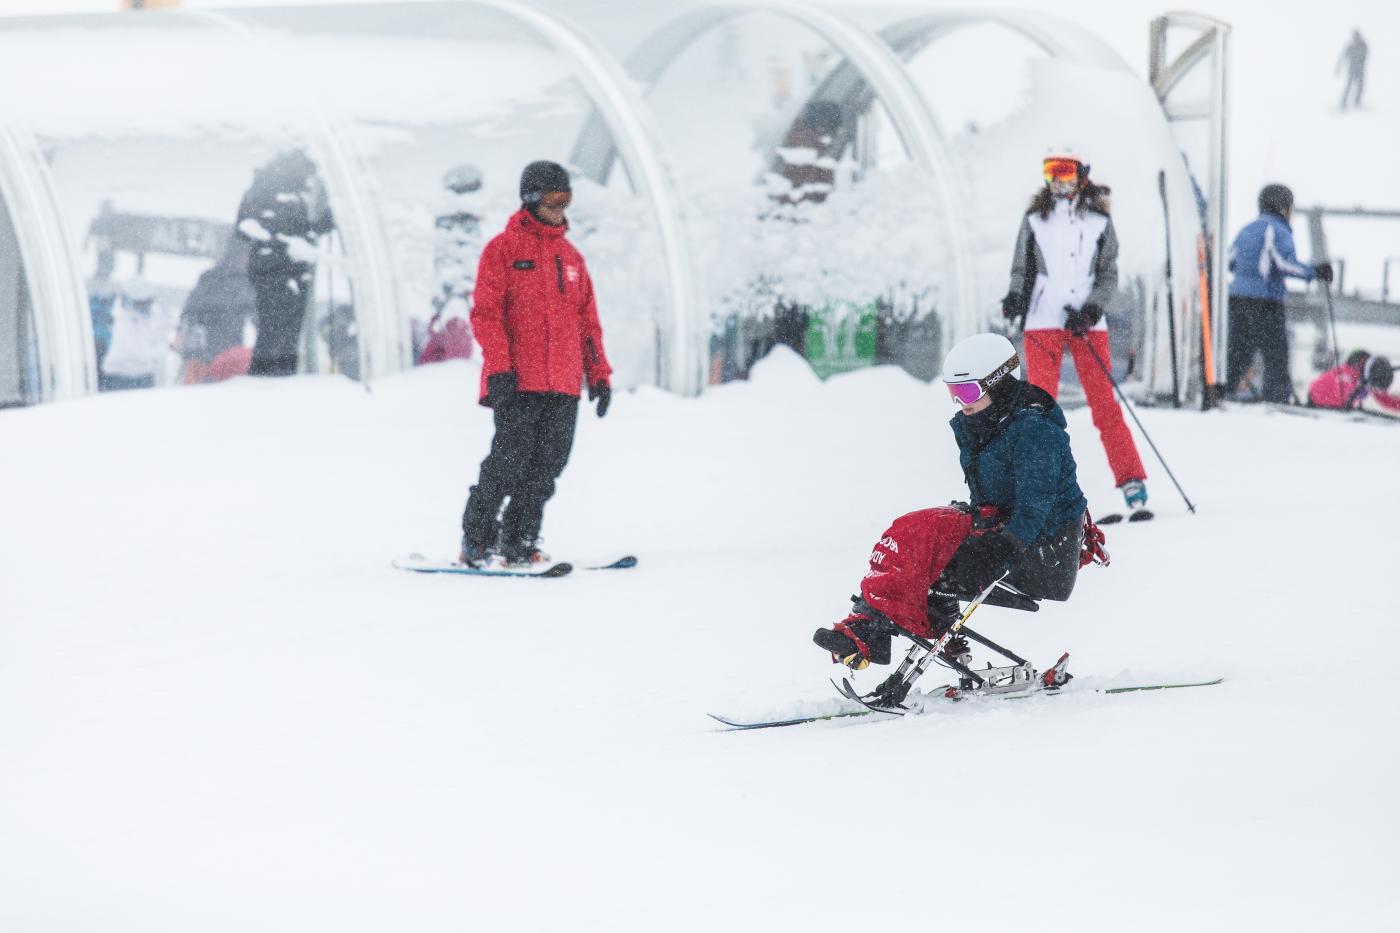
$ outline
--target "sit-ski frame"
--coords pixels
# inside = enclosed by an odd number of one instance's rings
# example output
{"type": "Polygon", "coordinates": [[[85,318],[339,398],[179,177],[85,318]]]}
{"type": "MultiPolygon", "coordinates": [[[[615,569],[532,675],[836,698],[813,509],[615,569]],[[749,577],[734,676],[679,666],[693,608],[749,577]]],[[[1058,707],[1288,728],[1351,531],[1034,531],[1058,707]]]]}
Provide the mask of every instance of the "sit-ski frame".
{"type": "Polygon", "coordinates": [[[1007,583],[1004,572],[976,596],[957,620],[934,643],[902,628],[900,632],[914,642],[898,668],[872,694],[860,695],[845,677],[840,684],[834,684],[843,695],[875,711],[901,715],[907,708],[900,703],[918,679],[924,674],[947,644],[959,633],[1010,660],[1010,666],[995,667],[989,662],[987,668],[979,672],[951,657],[943,657],[942,661],[961,675],[959,687],[948,687],[947,698],[957,698],[963,691],[976,695],[1021,693],[1040,688],[1054,689],[1071,679],[1066,670],[1068,654],[1064,654],[1054,666],[1041,674],[1025,659],[967,627],[966,622],[995,589],[1001,589],[1015,596],[1026,597],[1024,593],[1007,583]],[[898,697],[894,705],[882,705],[874,700],[893,695],[898,697]]]}

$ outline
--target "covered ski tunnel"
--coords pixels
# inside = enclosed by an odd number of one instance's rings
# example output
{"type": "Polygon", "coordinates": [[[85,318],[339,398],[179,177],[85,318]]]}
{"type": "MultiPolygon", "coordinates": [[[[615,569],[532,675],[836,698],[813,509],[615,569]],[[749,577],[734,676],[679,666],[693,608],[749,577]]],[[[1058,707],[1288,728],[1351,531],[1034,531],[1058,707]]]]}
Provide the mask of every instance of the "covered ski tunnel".
{"type": "MultiPolygon", "coordinates": [[[[1016,226],[1046,146],[1071,144],[1092,155],[1096,175],[1113,184],[1124,259],[1126,337],[1147,391],[1156,391],[1154,336],[1165,316],[1149,317],[1165,266],[1154,178],[1164,169],[1180,217],[1193,216],[1190,180],[1149,89],[1091,33],[1061,19],[1010,12],[898,10],[889,15],[787,3],[652,5],[624,24],[574,3],[437,2],[162,12],[0,20],[0,76],[29,93],[8,97],[0,118],[0,404],[28,404],[133,384],[104,365],[128,320],[130,292],[154,292],[164,349],[144,385],[188,384],[239,372],[255,339],[259,313],[246,274],[248,243],[233,232],[240,203],[263,171],[291,152],[308,157],[332,227],[315,242],[314,277],[298,344],[299,370],[371,378],[413,366],[436,314],[465,313],[450,286],[516,207],[519,168],[538,157],[566,162],[577,175],[571,234],[591,266],[617,382],[697,394],[705,384],[740,376],[775,343],[792,345],[823,375],[886,361],[929,379],[950,342],[995,324],[1016,226]],[[960,62],[964,81],[982,83],[1006,61],[958,53],[989,41],[1020,43],[1026,50],[1018,93],[986,119],[966,120],[967,89],[950,82],[949,62],[960,62]],[[70,78],[36,86],[25,77],[41,70],[70,78]],[[101,93],[91,89],[92,61],[103,61],[101,93]],[[1055,90],[1094,95],[1094,108],[1055,90]]],[[[1194,224],[1180,225],[1177,296],[1190,294],[1194,224]]]]}

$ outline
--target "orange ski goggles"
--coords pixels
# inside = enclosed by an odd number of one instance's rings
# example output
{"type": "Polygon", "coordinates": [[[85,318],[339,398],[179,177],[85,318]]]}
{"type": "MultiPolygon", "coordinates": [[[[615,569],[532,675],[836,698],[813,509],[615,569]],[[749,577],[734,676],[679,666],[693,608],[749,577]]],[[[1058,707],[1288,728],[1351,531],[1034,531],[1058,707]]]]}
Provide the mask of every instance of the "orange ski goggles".
{"type": "Polygon", "coordinates": [[[1082,167],[1080,163],[1072,159],[1058,158],[1046,158],[1043,163],[1043,178],[1048,183],[1054,181],[1069,182],[1078,180],[1082,167]]]}

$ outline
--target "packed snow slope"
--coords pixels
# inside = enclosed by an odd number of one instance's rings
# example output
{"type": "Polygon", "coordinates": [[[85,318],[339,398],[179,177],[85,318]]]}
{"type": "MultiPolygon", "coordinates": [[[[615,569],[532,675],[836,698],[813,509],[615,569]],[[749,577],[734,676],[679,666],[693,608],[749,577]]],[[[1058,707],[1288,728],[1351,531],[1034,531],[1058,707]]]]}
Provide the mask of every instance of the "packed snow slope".
{"type": "MultiPolygon", "coordinates": [[[[895,515],[961,495],[945,393],[884,367],[818,383],[792,355],[776,354],[753,378],[687,401],[651,390],[620,396],[605,421],[584,410],[574,457],[546,517],[549,549],[576,561],[639,553],[640,568],[536,581],[417,576],[391,569],[390,559],[416,550],[451,555],[463,498],[491,434],[469,364],[439,365],[364,387],[321,376],[125,394],[0,413],[3,598],[0,663],[0,926],[5,931],[559,931],[949,929],[1027,924],[1043,931],[1395,929],[1398,696],[1388,664],[1400,651],[1394,596],[1400,427],[1245,410],[1209,414],[1144,409],[1142,416],[1199,509],[1191,516],[1150,458],[1155,523],[1109,530],[1112,567],[1084,570],[1072,601],[1032,614],[983,609],[978,628],[1043,664],[1070,650],[1076,687],[1224,675],[1221,687],[1110,696],[1084,689],[1056,697],[949,705],[917,719],[850,720],[753,733],[721,733],[705,712],[767,715],[830,699],[833,667],[809,636],[843,615],[875,539],[895,515]]],[[[1068,415],[1084,486],[1100,511],[1118,504],[1087,410],[1068,415]]]]}

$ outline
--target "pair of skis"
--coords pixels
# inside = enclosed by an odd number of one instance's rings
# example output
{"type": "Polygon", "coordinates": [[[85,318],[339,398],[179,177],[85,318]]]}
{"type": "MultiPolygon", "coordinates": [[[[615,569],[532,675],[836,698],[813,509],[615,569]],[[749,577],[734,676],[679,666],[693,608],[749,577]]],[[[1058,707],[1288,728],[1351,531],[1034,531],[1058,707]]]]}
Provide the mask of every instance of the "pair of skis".
{"type": "Polygon", "coordinates": [[[589,565],[578,568],[567,562],[556,562],[542,568],[525,567],[497,564],[475,567],[456,562],[432,561],[419,554],[412,554],[406,559],[393,561],[393,566],[398,569],[423,574],[447,574],[473,576],[553,579],[567,576],[576,569],[591,571],[629,569],[637,566],[638,558],[630,554],[605,564],[589,565]]]}
{"type": "MultiPolygon", "coordinates": [[[[843,697],[858,704],[860,708],[847,708],[807,716],[747,722],[712,713],[708,715],[732,731],[790,726],[813,722],[877,714],[901,716],[923,712],[927,706],[922,701],[936,697],[951,701],[974,697],[1022,698],[1039,693],[1057,693],[1073,678],[1067,669],[1069,653],[1062,654],[1055,664],[1040,673],[1025,659],[967,627],[965,623],[998,587],[1018,596],[1023,594],[1005,582],[1004,573],[976,596],[957,620],[934,643],[908,631],[902,633],[915,643],[897,669],[873,693],[861,695],[846,678],[832,684],[843,697]],[[958,633],[1005,657],[1011,664],[975,671],[960,660],[942,654],[944,649],[958,633]],[[959,685],[946,685],[933,694],[920,694],[917,708],[905,704],[912,686],[936,658],[960,674],[959,685]]],[[[1154,684],[1106,688],[1101,691],[1109,694],[1215,685],[1222,682],[1222,678],[1209,681],[1154,684]]]]}
{"type": "MultiPolygon", "coordinates": [[[[919,706],[901,710],[881,708],[864,704],[857,708],[844,708],[821,714],[778,719],[746,721],[711,713],[707,715],[727,728],[723,731],[744,731],[791,726],[823,721],[883,714],[888,716],[919,715],[933,704],[922,701],[950,700],[955,701],[975,696],[993,696],[1005,699],[1021,699],[1040,694],[1054,695],[1063,692],[1074,692],[1073,687],[1051,689],[1040,686],[1030,690],[1012,693],[992,694],[958,691],[956,695],[939,694],[919,695],[919,706]]],[[[1147,691],[1179,689],[1223,684],[1223,677],[1210,680],[1187,682],[1135,685],[1104,688],[1097,688],[1095,692],[1106,694],[1118,694],[1147,691]]]]}

